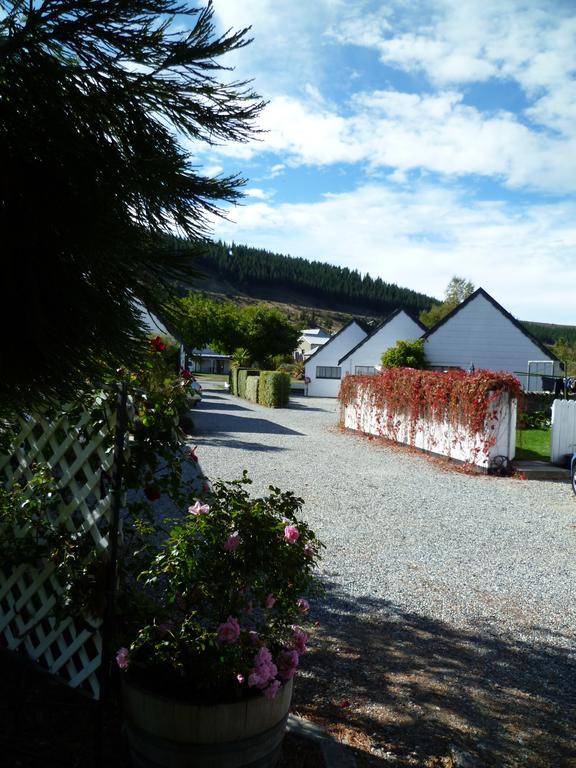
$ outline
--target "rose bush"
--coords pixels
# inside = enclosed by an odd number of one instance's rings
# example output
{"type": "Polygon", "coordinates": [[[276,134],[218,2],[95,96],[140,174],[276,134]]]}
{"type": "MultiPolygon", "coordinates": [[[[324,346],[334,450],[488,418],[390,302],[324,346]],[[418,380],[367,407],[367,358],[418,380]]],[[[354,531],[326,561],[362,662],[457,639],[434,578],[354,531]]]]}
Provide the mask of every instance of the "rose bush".
{"type": "Polygon", "coordinates": [[[131,680],[161,694],[201,702],[224,701],[261,694],[273,699],[281,685],[293,677],[306,646],[306,634],[301,624],[310,606],[304,595],[313,590],[315,569],[322,545],[305,522],[297,517],[303,502],[292,493],[272,487],[265,498],[251,498],[246,488],[250,481],[245,473],[242,479],[229,483],[216,480],[172,527],[163,545],[150,551],[148,562],[126,592],[126,612],[123,642],[117,656],[118,665],[131,680]]]}

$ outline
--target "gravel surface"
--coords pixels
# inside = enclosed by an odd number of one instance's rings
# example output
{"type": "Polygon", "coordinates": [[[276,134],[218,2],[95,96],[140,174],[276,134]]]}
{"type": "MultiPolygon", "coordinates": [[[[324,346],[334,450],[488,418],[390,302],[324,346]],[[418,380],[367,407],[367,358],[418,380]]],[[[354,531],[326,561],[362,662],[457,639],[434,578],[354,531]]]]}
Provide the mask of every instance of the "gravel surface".
{"type": "Polygon", "coordinates": [[[267,409],[206,388],[203,402],[193,414],[200,465],[207,476],[231,480],[248,470],[255,493],[264,493],[270,484],[295,491],[305,499],[305,516],[327,546],[322,570],[335,589],[350,596],[368,598],[385,611],[388,603],[460,627],[526,638],[546,635],[551,643],[572,646],[576,632],[576,605],[573,597],[576,580],[576,502],[569,484],[467,475],[445,470],[421,456],[338,431],[338,403],[332,399],[295,397],[289,409],[267,409]]]}
{"type": "Polygon", "coordinates": [[[296,712],[323,725],[334,736],[354,747],[359,768],[390,765],[435,768],[576,768],[576,750],[573,737],[576,720],[576,610],[574,600],[576,577],[576,502],[569,484],[463,474],[420,454],[338,430],[338,402],[328,399],[294,398],[289,409],[269,410],[205,386],[203,401],[194,414],[195,436],[201,466],[206,476],[234,480],[247,468],[256,494],[265,493],[270,483],[296,492],[305,499],[305,516],[327,547],[321,567],[326,594],[312,605],[320,619],[295,690],[296,712]]]}

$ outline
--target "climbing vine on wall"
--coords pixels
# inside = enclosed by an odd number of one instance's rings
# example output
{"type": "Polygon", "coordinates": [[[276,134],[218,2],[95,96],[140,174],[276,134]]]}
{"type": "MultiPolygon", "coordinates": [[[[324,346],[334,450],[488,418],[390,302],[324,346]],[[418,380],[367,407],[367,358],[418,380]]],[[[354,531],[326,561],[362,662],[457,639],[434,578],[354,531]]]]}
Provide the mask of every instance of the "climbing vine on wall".
{"type": "Polygon", "coordinates": [[[362,395],[364,403],[380,411],[385,411],[389,428],[393,428],[394,420],[400,415],[409,418],[411,432],[415,431],[418,420],[448,424],[455,429],[464,428],[474,434],[482,431],[487,417],[496,415],[494,406],[502,394],[509,393],[512,398],[519,398],[521,391],[520,382],[512,374],[482,370],[469,374],[462,371],[436,372],[406,368],[383,369],[378,375],[357,375],[344,377],[339,396],[342,409],[349,405],[357,405],[362,395]]]}

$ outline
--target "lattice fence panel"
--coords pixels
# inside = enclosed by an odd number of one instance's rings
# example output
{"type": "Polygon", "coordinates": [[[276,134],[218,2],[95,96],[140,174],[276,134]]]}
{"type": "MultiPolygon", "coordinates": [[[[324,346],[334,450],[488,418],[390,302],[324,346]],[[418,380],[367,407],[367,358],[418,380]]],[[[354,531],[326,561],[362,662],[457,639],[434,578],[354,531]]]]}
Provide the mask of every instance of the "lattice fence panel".
{"type": "MultiPolygon", "coordinates": [[[[108,480],[112,471],[115,412],[100,399],[95,402],[105,416],[98,428],[93,427],[92,410],[66,409],[55,417],[36,416],[22,419],[12,455],[0,455],[0,480],[9,485],[32,476],[34,463],[49,466],[63,491],[64,500],[57,512],[71,533],[91,537],[93,546],[100,552],[108,547],[107,533],[110,520],[112,497],[108,480]]],[[[53,565],[49,563],[43,567],[21,565],[9,572],[0,571],[0,642],[9,649],[24,648],[28,656],[64,680],[70,686],[80,688],[95,698],[100,694],[97,673],[101,659],[100,619],[82,621],[72,618],[56,618],[51,611],[61,598],[63,587],[56,578],[53,565]]]]}

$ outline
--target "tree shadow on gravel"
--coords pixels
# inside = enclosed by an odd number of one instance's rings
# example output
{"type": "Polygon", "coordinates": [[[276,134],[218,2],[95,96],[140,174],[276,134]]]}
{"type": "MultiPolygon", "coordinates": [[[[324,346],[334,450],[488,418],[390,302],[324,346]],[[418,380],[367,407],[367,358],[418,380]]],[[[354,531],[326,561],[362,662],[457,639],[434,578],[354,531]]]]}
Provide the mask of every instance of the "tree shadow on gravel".
{"type": "MultiPolygon", "coordinates": [[[[324,725],[333,735],[355,747],[358,766],[419,766],[453,768],[457,766],[476,767],[568,768],[576,766],[574,728],[576,721],[576,697],[574,691],[576,664],[574,654],[543,639],[531,643],[462,630],[417,614],[405,613],[386,601],[348,597],[328,584],[319,626],[313,633],[312,650],[303,660],[303,673],[298,677],[293,710],[324,725]]],[[[556,635],[556,639],[573,646],[573,638],[556,635]]]]}
{"type": "Polygon", "coordinates": [[[198,405],[196,412],[211,411],[218,411],[226,414],[229,411],[250,411],[251,409],[234,403],[224,402],[211,402],[211,400],[203,398],[198,405]]]}
{"type": "Polygon", "coordinates": [[[266,445],[254,442],[240,440],[234,437],[227,438],[225,437],[211,437],[213,436],[204,437],[194,436],[193,440],[190,440],[199,446],[208,445],[211,447],[223,447],[250,451],[279,453],[287,450],[287,448],[271,445],[266,445]]]}
{"type": "Polygon", "coordinates": [[[201,415],[198,413],[195,418],[199,432],[209,439],[214,435],[226,435],[231,437],[232,435],[246,433],[255,434],[290,435],[299,436],[303,434],[296,431],[262,418],[241,417],[228,414],[224,414],[211,421],[204,422],[196,418],[201,415]]]}

